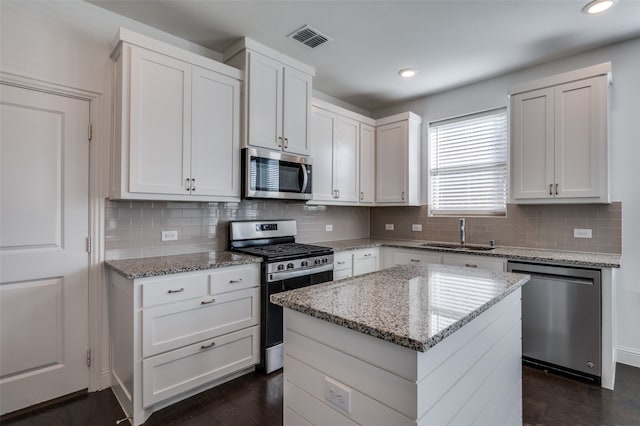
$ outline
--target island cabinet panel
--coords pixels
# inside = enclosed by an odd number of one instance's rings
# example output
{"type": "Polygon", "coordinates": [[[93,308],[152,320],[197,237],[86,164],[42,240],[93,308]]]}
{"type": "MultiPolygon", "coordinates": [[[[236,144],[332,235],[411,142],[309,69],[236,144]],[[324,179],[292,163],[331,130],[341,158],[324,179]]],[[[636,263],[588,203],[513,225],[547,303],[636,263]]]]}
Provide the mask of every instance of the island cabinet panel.
{"type": "Polygon", "coordinates": [[[290,310],[285,308],[285,424],[351,424],[347,420],[360,424],[377,425],[399,425],[470,424],[485,419],[478,424],[522,424],[520,347],[521,337],[521,290],[517,289],[484,312],[425,352],[418,351],[290,310]],[[351,410],[345,410],[331,403],[325,396],[325,381],[338,382],[343,390],[351,394],[351,410]],[[326,422],[330,418],[338,418],[340,422],[326,422]]]}

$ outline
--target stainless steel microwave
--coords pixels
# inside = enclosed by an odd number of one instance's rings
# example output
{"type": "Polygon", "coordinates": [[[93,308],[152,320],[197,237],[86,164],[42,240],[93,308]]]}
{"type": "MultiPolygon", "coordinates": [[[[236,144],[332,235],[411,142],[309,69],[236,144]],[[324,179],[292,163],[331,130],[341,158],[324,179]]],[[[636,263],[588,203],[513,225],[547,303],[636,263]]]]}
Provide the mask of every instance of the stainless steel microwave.
{"type": "Polygon", "coordinates": [[[243,148],[242,153],[242,184],[243,198],[265,198],[309,200],[312,196],[312,163],[311,158],[258,148],[243,148]]]}

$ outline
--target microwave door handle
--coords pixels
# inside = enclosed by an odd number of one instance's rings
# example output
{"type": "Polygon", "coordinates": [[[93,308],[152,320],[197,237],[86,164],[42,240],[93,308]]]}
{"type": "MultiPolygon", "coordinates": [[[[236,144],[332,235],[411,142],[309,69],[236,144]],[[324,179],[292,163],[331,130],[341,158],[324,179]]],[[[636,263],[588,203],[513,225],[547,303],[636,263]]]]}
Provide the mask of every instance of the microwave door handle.
{"type": "Polygon", "coordinates": [[[305,193],[308,183],[307,167],[305,164],[301,164],[301,168],[303,175],[303,181],[302,186],[301,193],[305,193]]]}

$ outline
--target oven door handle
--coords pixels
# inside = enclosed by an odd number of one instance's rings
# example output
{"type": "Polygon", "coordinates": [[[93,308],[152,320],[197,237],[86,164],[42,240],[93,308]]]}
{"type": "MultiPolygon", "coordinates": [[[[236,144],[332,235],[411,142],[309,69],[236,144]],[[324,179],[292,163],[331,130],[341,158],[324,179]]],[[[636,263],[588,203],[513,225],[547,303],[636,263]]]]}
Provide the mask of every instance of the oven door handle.
{"type": "Polygon", "coordinates": [[[311,275],[322,272],[331,271],[334,269],[334,265],[332,264],[328,264],[320,266],[293,271],[286,271],[269,273],[267,277],[267,282],[271,282],[276,281],[293,278],[304,276],[311,275]]]}
{"type": "Polygon", "coordinates": [[[308,178],[307,167],[305,164],[301,164],[301,170],[303,174],[303,181],[301,191],[301,193],[305,193],[308,183],[308,178]]]}

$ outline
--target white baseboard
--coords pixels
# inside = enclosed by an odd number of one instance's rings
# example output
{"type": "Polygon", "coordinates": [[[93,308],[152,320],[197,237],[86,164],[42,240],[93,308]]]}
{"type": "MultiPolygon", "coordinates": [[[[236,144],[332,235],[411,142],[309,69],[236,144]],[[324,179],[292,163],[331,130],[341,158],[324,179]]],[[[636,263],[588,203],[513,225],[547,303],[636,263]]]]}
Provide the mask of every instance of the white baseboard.
{"type": "Polygon", "coordinates": [[[617,354],[617,362],[635,367],[640,368],[640,350],[633,348],[625,347],[621,346],[617,346],[616,350],[617,354]]]}

